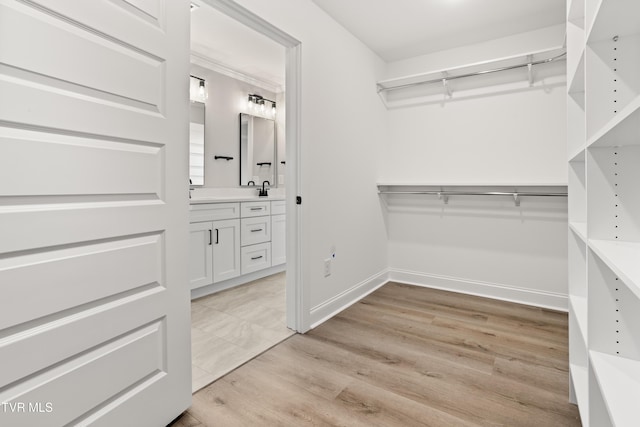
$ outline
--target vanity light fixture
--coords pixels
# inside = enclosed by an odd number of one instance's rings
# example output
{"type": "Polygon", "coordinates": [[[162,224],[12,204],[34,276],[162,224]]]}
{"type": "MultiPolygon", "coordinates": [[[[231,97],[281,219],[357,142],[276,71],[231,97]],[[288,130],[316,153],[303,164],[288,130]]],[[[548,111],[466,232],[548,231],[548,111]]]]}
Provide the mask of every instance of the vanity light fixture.
{"type": "Polygon", "coordinates": [[[205,80],[199,77],[191,75],[191,85],[190,96],[192,101],[205,102],[208,98],[208,94],[206,90],[206,85],[205,80]],[[195,86],[197,82],[197,87],[195,86]]]}
{"type": "Polygon", "coordinates": [[[256,111],[263,115],[267,114],[269,112],[274,117],[276,113],[276,102],[272,100],[265,98],[260,95],[254,94],[249,94],[248,99],[247,106],[249,111],[256,111]],[[265,102],[271,103],[271,109],[268,111],[265,102]]]}

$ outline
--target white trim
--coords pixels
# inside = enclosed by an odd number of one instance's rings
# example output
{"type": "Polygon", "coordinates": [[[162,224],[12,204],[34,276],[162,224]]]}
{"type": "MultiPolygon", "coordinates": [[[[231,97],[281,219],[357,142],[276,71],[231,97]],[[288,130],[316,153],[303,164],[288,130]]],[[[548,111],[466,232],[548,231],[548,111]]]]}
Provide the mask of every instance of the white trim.
{"type": "Polygon", "coordinates": [[[277,94],[285,91],[281,84],[267,80],[261,79],[230,67],[214,60],[201,53],[197,52],[191,51],[190,59],[191,63],[218,73],[266,90],[277,94]]]}
{"type": "Polygon", "coordinates": [[[555,293],[516,287],[510,285],[491,283],[465,279],[390,268],[388,273],[389,281],[461,293],[523,304],[566,312],[568,311],[568,295],[555,293]]]}
{"type": "Polygon", "coordinates": [[[301,156],[302,144],[301,131],[302,115],[302,47],[300,43],[288,48],[286,56],[285,124],[286,142],[286,185],[285,189],[286,199],[287,228],[286,232],[287,238],[286,248],[287,256],[287,283],[286,287],[287,327],[302,333],[310,330],[310,292],[308,283],[304,281],[302,265],[303,231],[303,223],[302,206],[296,204],[296,198],[301,195],[302,181],[302,167],[301,156]]]}
{"type": "Polygon", "coordinates": [[[206,4],[280,44],[286,48],[285,97],[286,119],[286,142],[287,182],[286,191],[287,205],[286,209],[287,219],[287,270],[286,289],[287,327],[302,333],[309,330],[309,312],[308,285],[303,280],[301,254],[301,249],[303,244],[302,233],[302,216],[300,207],[295,204],[296,196],[300,195],[301,181],[300,149],[301,145],[301,79],[302,75],[301,42],[279,29],[232,0],[201,0],[206,4]]]}
{"type": "Polygon", "coordinates": [[[357,284],[325,302],[311,309],[311,330],[334,316],[389,282],[387,270],[384,270],[357,284]]]}

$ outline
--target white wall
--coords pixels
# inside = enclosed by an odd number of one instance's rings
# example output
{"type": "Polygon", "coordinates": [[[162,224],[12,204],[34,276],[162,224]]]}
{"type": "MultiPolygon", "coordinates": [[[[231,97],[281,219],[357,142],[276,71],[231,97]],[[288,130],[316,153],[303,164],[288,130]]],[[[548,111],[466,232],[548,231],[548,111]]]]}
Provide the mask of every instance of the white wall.
{"type": "Polygon", "coordinates": [[[191,64],[191,74],[206,80],[208,98],[205,103],[205,187],[239,187],[240,152],[239,147],[239,114],[246,111],[246,103],[248,94],[258,94],[268,99],[276,100],[276,94],[250,84],[202,67],[198,65],[191,64]],[[235,158],[231,161],[221,160],[214,160],[214,155],[230,156],[235,158]]]}
{"type": "MultiPolygon", "coordinates": [[[[523,302],[566,309],[567,279],[567,199],[536,198],[523,200],[517,209],[512,201],[484,196],[452,197],[447,206],[433,196],[413,197],[406,200],[397,200],[389,206],[388,219],[390,276],[395,279],[523,302]]],[[[452,99],[442,103],[395,109],[388,111],[389,135],[380,182],[396,182],[474,184],[558,184],[567,182],[565,84],[498,92],[487,89],[484,95],[458,100],[455,92],[452,99]]],[[[561,45],[564,32],[551,28],[391,64],[388,69],[388,76],[457,66],[561,45]]]]}
{"type": "Polygon", "coordinates": [[[386,112],[375,92],[376,81],[380,79],[384,70],[384,63],[358,40],[335,22],[309,0],[240,0],[240,4],[300,41],[302,49],[302,138],[299,142],[301,151],[302,241],[301,255],[303,279],[309,293],[311,325],[316,323],[378,284],[387,271],[387,236],[375,184],[379,174],[378,159],[387,138],[386,112]],[[336,248],[336,258],[332,263],[332,274],[325,278],[323,272],[323,260],[329,256],[332,247],[336,248]]]}
{"type": "Polygon", "coordinates": [[[386,181],[437,183],[503,183],[507,184],[526,183],[567,183],[566,146],[565,142],[566,130],[565,84],[548,89],[537,89],[503,94],[496,96],[490,95],[458,101],[454,99],[443,104],[434,104],[408,108],[389,110],[389,143],[386,150],[386,161],[380,179],[386,181]]]}

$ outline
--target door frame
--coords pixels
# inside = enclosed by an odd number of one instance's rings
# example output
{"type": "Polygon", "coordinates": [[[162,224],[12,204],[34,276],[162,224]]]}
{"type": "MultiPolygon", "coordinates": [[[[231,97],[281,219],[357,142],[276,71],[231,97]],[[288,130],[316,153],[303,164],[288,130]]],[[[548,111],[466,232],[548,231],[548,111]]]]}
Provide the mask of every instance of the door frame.
{"type": "Polygon", "coordinates": [[[287,327],[303,334],[310,329],[310,306],[309,293],[303,280],[301,255],[302,241],[302,211],[296,203],[297,197],[301,195],[301,83],[302,74],[301,42],[232,0],[201,0],[202,2],[244,25],[266,36],[286,49],[285,91],[286,114],[285,119],[286,155],[286,200],[287,230],[286,252],[287,256],[286,271],[286,309],[287,327]]]}

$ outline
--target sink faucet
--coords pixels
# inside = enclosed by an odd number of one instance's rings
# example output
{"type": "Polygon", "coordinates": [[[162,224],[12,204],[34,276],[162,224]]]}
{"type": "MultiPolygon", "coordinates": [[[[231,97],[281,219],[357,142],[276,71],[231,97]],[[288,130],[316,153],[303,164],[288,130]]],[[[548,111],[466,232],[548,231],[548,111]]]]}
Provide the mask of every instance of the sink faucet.
{"type": "Polygon", "coordinates": [[[265,184],[271,185],[269,181],[263,181],[262,188],[258,188],[259,192],[259,197],[264,197],[268,196],[268,193],[266,187],[265,189],[265,184]]]}
{"type": "Polygon", "coordinates": [[[249,180],[247,185],[250,185],[255,186],[255,181],[251,180],[249,180]]]}

